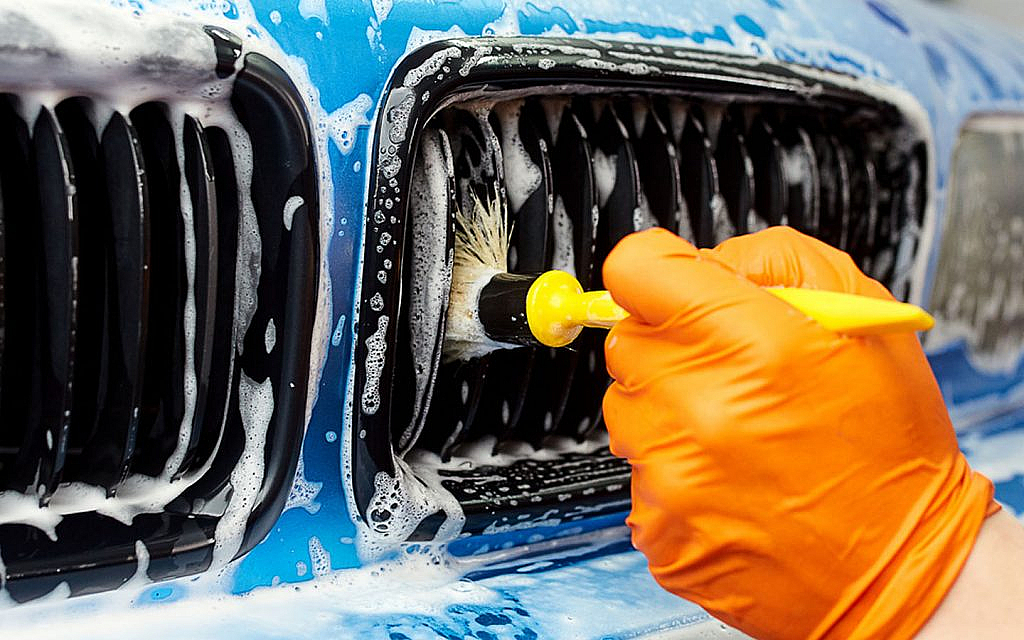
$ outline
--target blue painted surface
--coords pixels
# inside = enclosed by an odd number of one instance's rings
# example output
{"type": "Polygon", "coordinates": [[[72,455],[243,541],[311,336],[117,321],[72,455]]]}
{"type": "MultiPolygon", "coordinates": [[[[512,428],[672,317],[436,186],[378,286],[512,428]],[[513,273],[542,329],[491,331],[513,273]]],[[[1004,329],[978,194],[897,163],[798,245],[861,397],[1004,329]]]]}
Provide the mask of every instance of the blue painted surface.
{"type": "Polygon", "coordinates": [[[527,2],[523,8],[518,10],[516,15],[521,35],[539,35],[550,32],[554,27],[559,27],[567,34],[573,34],[579,31],[580,27],[568,12],[560,6],[545,10],[540,8],[532,2],[527,2]]]}
{"type": "Polygon", "coordinates": [[[1001,372],[988,372],[981,369],[971,362],[969,345],[963,340],[959,340],[929,354],[929,361],[935,373],[946,402],[954,407],[986,399],[996,399],[1005,396],[1024,382],[1024,360],[1020,361],[1016,367],[1009,371],[1001,372]]]}
{"type": "Polygon", "coordinates": [[[893,9],[883,2],[876,0],[867,0],[866,4],[877,14],[879,18],[893,27],[903,35],[907,36],[911,35],[910,29],[893,9]]]}
{"type": "MultiPolygon", "coordinates": [[[[325,17],[303,17],[300,8],[306,3],[253,0],[251,7],[259,29],[247,25],[248,6],[243,3],[160,0],[159,4],[213,12],[238,21],[240,29],[263,30],[289,55],[301,60],[318,92],[319,107],[329,115],[368,95],[366,116],[372,120],[389,74],[415,34],[421,42],[450,35],[558,35],[610,38],[726,51],[815,66],[907,89],[925,108],[934,134],[936,203],[940,222],[952,151],[960,125],[972,112],[1024,109],[1024,49],[1020,40],[994,28],[965,25],[963,18],[917,2],[852,1],[738,0],[714,3],[697,0],[584,1],[415,0],[393,4],[366,0],[327,0],[325,17]]],[[[279,582],[300,583],[310,580],[310,544],[314,536],[329,554],[331,567],[342,571],[360,566],[354,545],[355,530],[344,491],[341,457],[349,426],[345,410],[353,348],[354,305],[362,238],[370,124],[357,126],[350,139],[330,145],[335,227],[328,250],[333,334],[302,453],[307,482],[321,484],[313,508],[287,509],[267,538],[238,565],[230,590],[238,593],[279,582]]],[[[531,606],[543,611],[546,588],[565,588],[561,567],[533,579],[528,588],[498,587],[502,601],[461,605],[438,612],[382,618],[351,618],[335,630],[371,625],[392,640],[415,638],[426,627],[442,637],[511,638],[530,640],[545,632],[545,625],[531,618],[531,606]]],[[[984,373],[971,364],[967,347],[961,342],[931,353],[930,360],[951,406],[989,399],[996,403],[1024,380],[1024,365],[1005,375],[984,373]]],[[[619,554],[633,557],[602,572],[600,561],[582,563],[592,587],[625,594],[645,593],[653,603],[657,593],[636,554],[619,554]]],[[[1024,432],[1024,415],[1006,410],[972,433],[968,453],[983,451],[987,440],[1024,432]]],[[[1018,473],[996,475],[998,497],[1024,514],[1024,450],[1018,473]]],[[[605,599],[602,614],[625,630],[640,628],[645,611],[629,607],[627,597],[605,599]]],[[[190,599],[186,581],[147,589],[136,602],[156,605],[190,599]]],[[[559,536],[559,527],[461,543],[468,554],[480,543],[496,548],[534,536],[559,536]]],[[[679,621],[702,619],[699,610],[680,600],[675,615],[679,621]]],[[[622,521],[618,516],[582,525],[591,528],[622,521]]],[[[932,251],[925,290],[931,281],[935,255],[932,251]]],[[[608,630],[608,637],[624,637],[625,631],[608,630]]],[[[941,224],[931,247],[940,246],[941,224]]],[[[660,610],[671,611],[671,603],[659,601],[660,610]]],[[[257,637],[240,629],[239,636],[257,637]]]]}
{"type": "MultiPolygon", "coordinates": [[[[882,80],[907,88],[929,109],[936,138],[938,184],[944,184],[956,129],[970,110],[1000,106],[1009,94],[1019,95],[1024,77],[984,47],[991,40],[1007,40],[1000,34],[968,46],[958,34],[957,19],[914,3],[896,10],[882,1],[829,3],[827,11],[810,11],[777,1],[717,3],[679,2],[628,3],[522,2],[508,5],[498,0],[463,3],[419,1],[395,4],[381,21],[370,2],[328,1],[326,19],[301,17],[297,3],[284,5],[271,0],[254,0],[255,17],[286,53],[304,59],[324,110],[329,113],[366,94],[377,103],[390,70],[405,51],[414,27],[423,31],[474,34],[517,32],[530,35],[561,34],[661,41],[679,45],[730,49],[882,80]],[[271,11],[279,12],[279,20],[271,20],[271,11]]],[[[237,574],[236,591],[277,581],[302,581],[310,577],[297,575],[296,562],[309,563],[308,538],[316,536],[330,553],[334,568],[358,565],[351,542],[354,534],[340,480],[339,456],[345,428],[343,407],[352,350],[351,327],[369,142],[368,126],[362,126],[347,154],[335,148],[332,157],[337,217],[348,220],[331,242],[330,259],[333,290],[333,322],[342,330],[332,342],[318,401],[303,449],[307,480],[322,483],[316,514],[295,508],[284,513],[271,535],[246,558],[237,574]]],[[[955,403],[1004,392],[1020,381],[1023,371],[1004,377],[981,374],[970,366],[965,350],[952,347],[931,356],[949,400],[955,403]]],[[[554,530],[535,533],[554,536],[554,530]]]]}
{"type": "MultiPolygon", "coordinates": [[[[255,0],[254,7],[261,24],[288,53],[305,59],[326,111],[337,109],[365,92],[377,103],[390,69],[404,53],[413,27],[426,31],[473,34],[510,33],[608,37],[729,50],[815,66],[897,85],[909,90],[927,109],[935,135],[936,186],[945,188],[951,150],[960,124],[971,111],[1022,106],[1015,101],[1024,86],[1024,65],[1012,66],[998,51],[1020,45],[1007,36],[987,33],[980,41],[967,44],[957,19],[915,3],[896,8],[882,1],[822,3],[819,10],[776,0],[722,3],[684,2],[600,3],[530,1],[509,4],[486,0],[468,3],[414,2],[396,4],[380,23],[369,2],[328,2],[328,21],[301,18],[295,5],[283,7],[269,0],[255,0]],[[280,24],[269,20],[273,9],[280,11],[280,24]]],[[[351,545],[340,542],[354,536],[339,480],[340,437],[332,442],[325,433],[345,433],[342,409],[352,345],[350,332],[334,342],[303,453],[308,480],[324,483],[316,515],[297,508],[284,514],[271,536],[243,561],[235,588],[240,591],[275,581],[300,581],[295,562],[309,563],[308,538],[316,534],[330,552],[335,569],[358,564],[351,545]]],[[[336,237],[331,249],[334,319],[353,318],[352,299],[367,158],[367,128],[362,127],[350,153],[333,157],[338,215],[349,219],[345,237],[336,237]],[[362,162],[362,171],[352,171],[355,160],[362,162]]],[[[982,373],[973,367],[962,343],[932,354],[931,360],[949,402],[956,404],[1006,392],[1022,381],[1024,368],[1004,377],[982,373]]],[[[557,528],[456,543],[454,551],[464,553],[558,534],[557,528]]],[[[1000,495],[1019,503],[1019,479],[999,483],[1000,495]]],[[[438,634],[457,634],[468,629],[438,628],[438,634]]],[[[945,192],[935,192],[940,215],[945,192]]],[[[636,577],[616,576],[627,582],[636,577]]]]}

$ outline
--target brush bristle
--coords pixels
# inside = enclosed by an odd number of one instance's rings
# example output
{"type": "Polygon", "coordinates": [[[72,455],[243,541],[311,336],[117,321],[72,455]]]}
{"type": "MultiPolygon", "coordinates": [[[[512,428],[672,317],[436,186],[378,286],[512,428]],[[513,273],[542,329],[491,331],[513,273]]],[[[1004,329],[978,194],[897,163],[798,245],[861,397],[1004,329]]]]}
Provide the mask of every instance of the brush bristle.
{"type": "Polygon", "coordinates": [[[497,349],[514,347],[493,340],[487,336],[480,321],[478,308],[480,291],[494,275],[507,271],[509,239],[506,206],[500,194],[494,192],[485,204],[474,193],[472,210],[468,212],[459,209],[455,215],[455,246],[451,290],[443,352],[446,361],[467,360],[485,355],[497,349]]]}

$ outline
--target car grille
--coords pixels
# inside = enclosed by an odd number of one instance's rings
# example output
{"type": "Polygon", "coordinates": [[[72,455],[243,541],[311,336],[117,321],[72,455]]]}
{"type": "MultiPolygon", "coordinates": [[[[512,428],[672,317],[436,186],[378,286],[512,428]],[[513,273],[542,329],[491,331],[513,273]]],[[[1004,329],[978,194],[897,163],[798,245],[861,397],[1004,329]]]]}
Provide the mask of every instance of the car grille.
{"type": "Polygon", "coordinates": [[[241,57],[240,40],[222,30],[207,28],[206,44],[229,58],[219,77],[233,76],[224,108],[236,130],[202,123],[206,111],[186,101],[150,101],[123,109],[84,93],[44,107],[19,92],[0,94],[0,202],[2,206],[2,378],[0,382],[0,551],[5,589],[17,602],[39,597],[65,581],[72,595],[117,587],[141,570],[156,580],[201,571],[210,565],[218,536],[236,536],[230,555],[243,552],[263,537],[282,508],[294,473],[304,421],[312,327],[318,276],[318,193],[310,133],[301,99],[282,69],[259,53],[241,57]],[[217,530],[225,515],[242,518],[235,531],[217,530]]]}
{"type": "MultiPolygon", "coordinates": [[[[665,227],[706,248],[732,236],[784,223],[849,252],[864,270],[905,296],[925,208],[926,146],[896,107],[814,78],[801,78],[799,69],[763,66],[738,59],[624,45],[498,39],[484,42],[457,41],[431,50],[408,62],[406,78],[428,65],[438,86],[415,88],[429,93],[404,173],[381,177],[369,207],[375,224],[367,244],[362,324],[367,336],[380,331],[380,317],[396,317],[392,368],[385,367],[377,407],[360,406],[358,452],[403,455],[415,471],[434,478],[460,501],[466,519],[464,531],[479,533],[570,520],[627,507],[629,465],[608,455],[600,404],[609,381],[603,358],[603,332],[585,331],[569,349],[527,348],[500,351],[465,362],[443,362],[440,356],[455,211],[495,196],[507,202],[511,229],[509,271],[527,273],[556,268],[571,272],[588,288],[602,288],[601,267],[609,250],[626,234],[654,226],[665,227]],[[408,194],[406,210],[389,201],[388,184],[408,194]],[[714,59],[717,76],[709,78],[708,67],[714,59]]],[[[407,97],[408,79],[381,113],[385,120],[407,97]]],[[[389,152],[381,146],[377,167],[387,172],[389,152]]],[[[380,125],[379,137],[395,133],[395,128],[380,125]]],[[[369,467],[375,471],[394,469],[385,462],[369,467]]],[[[413,537],[430,537],[434,523],[413,537]]]]}

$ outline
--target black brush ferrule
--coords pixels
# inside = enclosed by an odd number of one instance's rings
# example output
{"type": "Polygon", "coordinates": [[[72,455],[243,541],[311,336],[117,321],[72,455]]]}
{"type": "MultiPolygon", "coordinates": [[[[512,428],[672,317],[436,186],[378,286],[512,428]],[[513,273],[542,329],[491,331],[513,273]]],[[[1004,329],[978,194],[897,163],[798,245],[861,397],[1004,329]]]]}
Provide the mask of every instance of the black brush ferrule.
{"type": "Polygon", "coordinates": [[[541,274],[520,274],[498,273],[480,291],[478,303],[479,318],[485,332],[493,340],[503,343],[536,346],[541,345],[529,328],[526,309],[527,296],[531,286],[541,274]]]}

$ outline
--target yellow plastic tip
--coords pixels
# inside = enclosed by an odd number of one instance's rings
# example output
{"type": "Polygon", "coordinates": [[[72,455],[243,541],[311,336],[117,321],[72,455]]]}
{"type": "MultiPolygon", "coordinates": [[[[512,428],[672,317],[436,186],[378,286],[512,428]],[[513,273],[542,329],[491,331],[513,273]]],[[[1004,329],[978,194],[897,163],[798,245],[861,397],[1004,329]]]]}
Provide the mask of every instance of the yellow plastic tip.
{"type": "Polygon", "coordinates": [[[766,288],[766,291],[781,299],[809,317],[828,330],[849,335],[875,335],[899,332],[927,331],[934,326],[934,318],[920,307],[907,303],[839,292],[791,287],[766,288]]]}
{"type": "Polygon", "coordinates": [[[584,326],[608,328],[628,316],[627,312],[614,302],[607,291],[584,292],[577,279],[565,271],[553,270],[544,273],[535,280],[527,293],[526,310],[528,325],[535,338],[542,344],[552,347],[566,346],[576,339],[584,326]]]}

